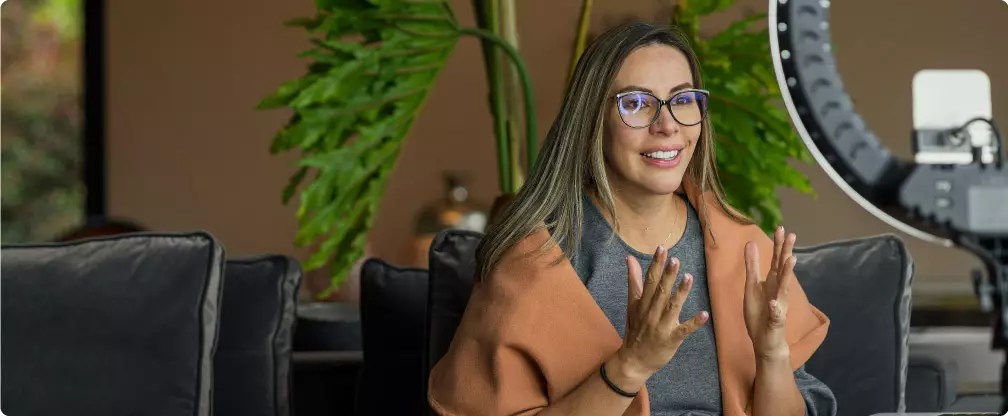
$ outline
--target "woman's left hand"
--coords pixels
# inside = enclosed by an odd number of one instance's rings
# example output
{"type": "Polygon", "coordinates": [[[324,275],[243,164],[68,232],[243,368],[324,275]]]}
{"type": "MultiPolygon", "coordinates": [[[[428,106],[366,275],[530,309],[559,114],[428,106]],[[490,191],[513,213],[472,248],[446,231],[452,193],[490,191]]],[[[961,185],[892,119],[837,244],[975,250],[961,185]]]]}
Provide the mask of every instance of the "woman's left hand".
{"type": "Polygon", "coordinates": [[[745,323],[757,357],[779,357],[789,355],[789,347],[785,337],[785,326],[788,304],[788,293],[795,263],[795,259],[792,253],[796,237],[793,233],[785,235],[784,227],[779,227],[774,236],[774,252],[769,270],[765,277],[760,276],[759,252],[756,243],[750,242],[745,246],[746,278],[744,300],[744,313],[745,323]]]}

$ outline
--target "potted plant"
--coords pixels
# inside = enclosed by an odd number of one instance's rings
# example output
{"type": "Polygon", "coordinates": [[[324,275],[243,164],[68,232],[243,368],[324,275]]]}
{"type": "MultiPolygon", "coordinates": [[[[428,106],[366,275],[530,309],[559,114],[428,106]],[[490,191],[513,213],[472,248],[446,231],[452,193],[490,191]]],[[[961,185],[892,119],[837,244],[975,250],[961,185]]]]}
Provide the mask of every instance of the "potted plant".
{"type": "Polygon", "coordinates": [[[462,36],[475,36],[482,40],[491,93],[489,97],[494,117],[494,132],[498,145],[501,194],[514,193],[520,184],[519,140],[527,142],[526,164],[534,163],[537,144],[532,86],[527,70],[515,47],[514,0],[474,1],[480,26],[471,28],[459,26],[447,1],[389,0],[316,0],[318,12],[314,17],[293,20],[287,24],[305,29],[311,37],[312,47],[298,56],[310,59],[306,74],[285,84],[260,102],[258,109],[288,108],[294,113],[287,124],[276,134],[270,149],[272,153],[299,152],[298,168],[283,191],[284,204],[298,196],[298,230],[295,245],[318,247],[302,267],[308,272],[328,265],[332,284],[318,297],[325,297],[338,288],[364,252],[367,235],[398,153],[447,59],[462,36]],[[500,36],[506,31],[512,42],[500,36]],[[524,138],[518,128],[524,124],[524,138]],[[511,18],[501,19],[501,11],[511,18]]]}
{"type": "MultiPolygon", "coordinates": [[[[479,27],[460,28],[448,3],[440,0],[316,0],[318,15],[289,22],[311,34],[312,47],[299,56],[311,59],[306,75],[286,83],[260,103],[260,109],[287,108],[294,112],[290,120],[275,136],[270,150],[274,153],[299,151],[298,168],[283,191],[284,204],[299,196],[297,245],[319,247],[303,266],[307,271],[329,265],[332,278],[328,293],[337,288],[363,252],[368,233],[394,162],[441,69],[461,36],[475,36],[482,40],[497,147],[500,205],[520,189],[522,178],[521,156],[523,143],[526,167],[534,165],[538,148],[533,92],[527,70],[517,50],[517,34],[513,0],[473,0],[479,27]]],[[[777,101],[779,97],[771,63],[766,29],[754,28],[765,16],[750,16],[707,38],[699,33],[699,18],[732,6],[733,0],[680,0],[672,9],[672,22],[683,28],[699,54],[707,88],[713,91],[710,106],[718,147],[717,157],[729,202],[758,219],[762,228],[769,232],[782,220],[775,188],[785,186],[812,193],[808,180],[788,164],[789,159],[811,160],[777,101]]],[[[571,61],[571,71],[587,42],[592,0],[584,0],[571,61]]]]}

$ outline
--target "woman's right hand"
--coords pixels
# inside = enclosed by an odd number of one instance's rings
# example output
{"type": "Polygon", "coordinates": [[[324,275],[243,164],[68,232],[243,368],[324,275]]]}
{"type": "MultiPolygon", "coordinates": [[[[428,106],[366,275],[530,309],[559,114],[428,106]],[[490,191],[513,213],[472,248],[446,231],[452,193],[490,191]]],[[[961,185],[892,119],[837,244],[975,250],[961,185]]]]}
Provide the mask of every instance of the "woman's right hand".
{"type": "Polygon", "coordinates": [[[678,259],[674,258],[665,266],[668,254],[663,247],[659,246],[648,268],[646,283],[642,283],[642,268],[633,256],[627,256],[628,276],[628,303],[626,331],[622,345],[616,356],[624,370],[642,383],[669,362],[685,339],[708,320],[709,314],[705,311],[700,313],[684,322],[680,322],[680,313],[692,286],[693,278],[688,272],[677,288],[673,289],[680,266],[678,259]]]}

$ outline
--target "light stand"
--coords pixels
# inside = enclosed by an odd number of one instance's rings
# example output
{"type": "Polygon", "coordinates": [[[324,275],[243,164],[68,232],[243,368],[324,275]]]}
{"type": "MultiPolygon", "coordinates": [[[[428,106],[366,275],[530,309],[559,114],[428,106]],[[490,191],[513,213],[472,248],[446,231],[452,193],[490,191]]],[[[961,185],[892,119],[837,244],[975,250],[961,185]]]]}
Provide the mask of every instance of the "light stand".
{"type": "MultiPolygon", "coordinates": [[[[914,161],[899,160],[883,147],[856,112],[837,72],[832,50],[828,0],[770,0],[769,13],[771,51],[782,97],[796,129],[817,162],[834,182],[859,205],[894,228],[913,236],[942,246],[963,248],[977,256],[985,265],[987,281],[974,274],[976,289],[982,308],[992,314],[993,349],[1008,351],[1008,197],[1008,173],[1002,164],[1003,140],[993,122],[987,119],[970,121],[989,123],[997,143],[984,148],[971,147],[968,127],[914,130],[913,142],[918,158],[914,161]],[[961,155],[968,151],[971,156],[957,162],[934,160],[922,163],[922,154],[961,155]],[[985,162],[984,152],[990,153],[992,146],[995,156],[992,162],[985,162]]],[[[1008,365],[1007,361],[1002,368],[1000,388],[1003,400],[1008,396],[1008,365]]],[[[1008,411],[1004,401],[1001,412],[1008,411]]]]}

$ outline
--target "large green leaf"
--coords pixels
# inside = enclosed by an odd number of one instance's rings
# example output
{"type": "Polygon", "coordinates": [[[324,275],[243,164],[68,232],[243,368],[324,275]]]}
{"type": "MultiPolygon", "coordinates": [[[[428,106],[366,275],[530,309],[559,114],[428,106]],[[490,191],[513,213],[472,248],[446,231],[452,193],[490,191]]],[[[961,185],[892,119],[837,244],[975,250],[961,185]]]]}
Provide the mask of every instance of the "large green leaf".
{"type": "Polygon", "coordinates": [[[298,195],[299,206],[297,212],[299,227],[295,243],[299,246],[313,246],[315,251],[303,267],[308,270],[330,265],[332,278],[330,290],[337,288],[363,253],[366,239],[388,178],[411,127],[460,35],[457,25],[445,2],[408,0],[316,0],[317,16],[290,21],[289,25],[304,28],[311,37],[312,47],[298,55],[310,61],[307,74],[284,84],[274,93],[260,101],[259,109],[287,108],[293,111],[291,119],[276,135],[271,146],[271,153],[298,151],[297,170],[283,191],[284,204],[298,195]]]}

